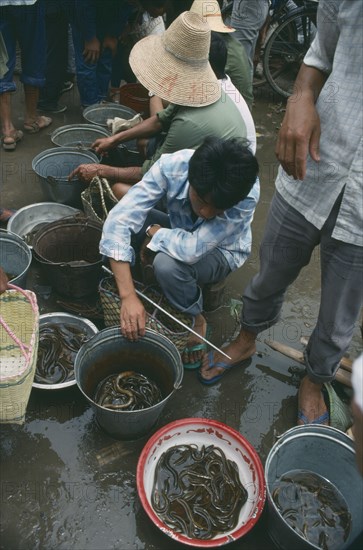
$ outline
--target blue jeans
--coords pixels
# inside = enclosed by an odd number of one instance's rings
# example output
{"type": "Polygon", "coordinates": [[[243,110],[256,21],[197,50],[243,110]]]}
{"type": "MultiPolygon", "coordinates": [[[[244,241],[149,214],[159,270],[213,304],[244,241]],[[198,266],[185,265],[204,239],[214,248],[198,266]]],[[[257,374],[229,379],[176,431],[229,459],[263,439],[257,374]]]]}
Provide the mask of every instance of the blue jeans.
{"type": "Polygon", "coordinates": [[[112,64],[112,55],[111,50],[105,48],[101,53],[97,63],[86,63],[83,58],[84,42],[76,26],[72,26],[73,41],[74,45],[76,70],[77,72],[77,84],[81,101],[81,105],[84,107],[98,103],[106,99],[111,78],[112,64]]]}
{"type": "Polygon", "coordinates": [[[6,46],[9,59],[7,64],[8,68],[7,72],[0,80],[0,93],[11,92],[16,91],[16,86],[13,80],[14,71],[16,60],[16,42],[18,41],[21,53],[21,57],[22,73],[20,79],[23,84],[29,85],[40,88],[44,86],[45,80],[46,46],[45,19],[44,6],[43,0],[38,0],[35,4],[15,6],[8,5],[0,8],[0,29],[6,46]]]}
{"type": "Polygon", "coordinates": [[[317,383],[329,382],[333,379],[341,358],[347,350],[353,335],[354,326],[359,316],[363,300],[362,285],[363,271],[362,248],[332,238],[332,233],[340,207],[341,196],[337,201],[323,227],[319,230],[309,222],[294,208],[285,201],[277,192],[272,201],[260,249],[260,271],[249,283],[244,291],[241,325],[244,329],[257,334],[271,326],[278,320],[287,288],[297,277],[303,267],[308,264],[315,248],[320,244],[321,264],[321,300],[317,323],[308,343],[305,360],[307,371],[310,379],[317,383]]]}

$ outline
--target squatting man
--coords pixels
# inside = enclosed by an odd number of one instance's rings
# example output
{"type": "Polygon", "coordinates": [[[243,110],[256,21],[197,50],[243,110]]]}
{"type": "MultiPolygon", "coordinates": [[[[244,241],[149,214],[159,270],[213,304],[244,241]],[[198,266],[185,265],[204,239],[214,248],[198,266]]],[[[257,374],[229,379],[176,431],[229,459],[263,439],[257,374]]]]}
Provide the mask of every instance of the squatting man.
{"type": "MultiPolygon", "coordinates": [[[[145,334],[146,312],[135,291],[131,269],[138,254],[143,263],[148,253],[153,255],[152,264],[154,275],[162,291],[171,304],[178,310],[195,317],[194,331],[203,336],[207,334],[207,324],[203,314],[202,284],[219,282],[245,262],[251,252],[251,224],[259,195],[258,162],[248,146],[248,142],[232,139],[207,138],[197,150],[185,149],[169,154],[164,154],[110,212],[104,225],[100,248],[101,253],[109,257],[121,299],[120,320],[122,334],[133,342],[145,334]],[[166,212],[157,209],[161,202],[166,205],[166,212]]],[[[205,346],[192,334],[182,355],[185,368],[199,368],[205,346]]]]}

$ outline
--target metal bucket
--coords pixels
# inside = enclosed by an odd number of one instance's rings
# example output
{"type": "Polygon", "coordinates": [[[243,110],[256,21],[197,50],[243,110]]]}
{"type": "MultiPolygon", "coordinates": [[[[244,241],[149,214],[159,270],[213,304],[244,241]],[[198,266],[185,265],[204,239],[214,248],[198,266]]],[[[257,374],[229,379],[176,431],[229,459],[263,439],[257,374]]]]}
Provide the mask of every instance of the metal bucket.
{"type": "Polygon", "coordinates": [[[68,177],[71,172],[81,164],[90,164],[99,162],[98,157],[93,153],[89,151],[80,151],[71,147],[57,147],[43,151],[32,160],[32,168],[38,176],[42,189],[46,199],[78,208],[82,208],[81,193],[87,186],[87,184],[76,179],[68,182],[68,177]]]}
{"type": "Polygon", "coordinates": [[[102,233],[102,226],[95,221],[84,218],[76,218],[72,217],[60,220],[47,224],[36,233],[33,243],[33,249],[36,259],[40,262],[47,274],[54,289],[61,295],[74,298],[81,298],[97,292],[99,282],[102,277],[102,259],[99,253],[99,244],[102,233]]]}
{"type": "Polygon", "coordinates": [[[332,427],[319,425],[306,425],[293,428],[284,433],[273,446],[268,455],[265,466],[265,475],[267,486],[268,516],[268,531],[271,538],[278,547],[284,550],[310,550],[319,548],[299,535],[283,518],[272,498],[272,489],[276,480],[286,473],[292,470],[307,470],[321,476],[332,483],[345,499],[351,515],[352,526],[349,536],[340,550],[346,550],[362,531],[363,503],[363,479],[358,472],[353,441],[346,434],[332,427]]]}
{"type": "Polygon", "coordinates": [[[122,118],[128,120],[134,117],[137,113],[132,109],[126,106],[118,104],[112,103],[104,103],[100,104],[96,104],[89,106],[84,109],[83,114],[84,119],[93,124],[96,124],[107,128],[107,120],[112,119],[116,117],[122,118]]]}
{"type": "MultiPolygon", "coordinates": [[[[109,103],[95,104],[87,107],[84,109],[83,114],[84,119],[91,123],[107,128],[107,120],[116,118],[116,117],[129,120],[135,116],[137,112],[126,106],[111,102],[109,103]]],[[[136,139],[134,139],[123,143],[124,147],[131,151],[137,151],[136,139]]]]}
{"type": "Polygon", "coordinates": [[[77,385],[93,408],[99,425],[111,436],[118,439],[136,439],[148,433],[156,424],[165,406],[176,390],[180,388],[184,370],[180,355],[176,347],[169,339],[151,330],[147,330],[145,336],[139,339],[137,343],[129,341],[121,335],[120,327],[111,327],[101,331],[82,346],[76,357],[74,366],[77,385]],[[147,409],[135,411],[110,410],[95,403],[93,399],[97,385],[108,376],[130,370],[135,370],[153,380],[159,386],[164,399],[159,403],[147,409]]]}
{"type": "Polygon", "coordinates": [[[28,271],[31,264],[32,258],[31,248],[17,235],[6,230],[0,229],[0,266],[9,277],[9,282],[22,288],[26,288],[26,280],[28,271]]]}
{"type": "Polygon", "coordinates": [[[49,223],[68,216],[75,215],[80,212],[80,211],[72,207],[58,203],[50,202],[45,202],[28,205],[16,211],[16,212],[10,219],[7,225],[7,230],[21,237],[31,247],[36,232],[43,226],[49,223]]]}
{"type": "Polygon", "coordinates": [[[80,149],[81,148],[90,148],[93,142],[97,139],[111,136],[109,131],[103,127],[93,124],[74,124],[72,125],[67,125],[56,129],[51,135],[51,142],[58,146],[69,147],[80,149]]]}

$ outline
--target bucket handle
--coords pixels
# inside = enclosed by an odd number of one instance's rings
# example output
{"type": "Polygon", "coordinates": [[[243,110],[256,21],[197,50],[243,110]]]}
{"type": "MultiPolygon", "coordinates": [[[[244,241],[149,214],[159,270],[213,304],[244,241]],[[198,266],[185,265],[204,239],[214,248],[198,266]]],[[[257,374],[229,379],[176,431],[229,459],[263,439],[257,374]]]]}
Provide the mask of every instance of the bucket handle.
{"type": "Polygon", "coordinates": [[[179,373],[178,373],[175,381],[173,386],[175,390],[177,390],[181,388],[182,386],[183,373],[183,369],[181,369],[179,373]]]}

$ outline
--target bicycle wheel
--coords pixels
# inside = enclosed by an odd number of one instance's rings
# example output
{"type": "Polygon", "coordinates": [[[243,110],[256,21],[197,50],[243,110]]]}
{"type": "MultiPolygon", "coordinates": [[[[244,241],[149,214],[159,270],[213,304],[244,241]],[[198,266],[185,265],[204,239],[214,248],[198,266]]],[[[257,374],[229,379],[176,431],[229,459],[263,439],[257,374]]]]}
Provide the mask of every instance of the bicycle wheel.
{"type": "Polygon", "coordinates": [[[317,12],[316,8],[309,8],[307,9],[298,9],[283,20],[279,26],[273,32],[265,44],[263,62],[264,73],[267,81],[274,91],[286,98],[290,96],[293,90],[294,83],[302,62],[307,51],[317,32],[316,23],[316,16],[317,12]]]}

